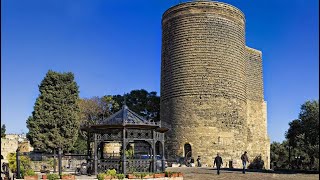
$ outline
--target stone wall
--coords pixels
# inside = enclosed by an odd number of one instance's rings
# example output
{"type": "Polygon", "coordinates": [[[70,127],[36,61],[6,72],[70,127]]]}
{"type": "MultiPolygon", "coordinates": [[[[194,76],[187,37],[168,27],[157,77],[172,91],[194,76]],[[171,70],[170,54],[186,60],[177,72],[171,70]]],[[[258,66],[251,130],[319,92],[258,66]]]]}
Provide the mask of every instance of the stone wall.
{"type": "Polygon", "coordinates": [[[269,169],[270,167],[270,141],[268,137],[267,132],[266,103],[264,100],[263,93],[262,60],[262,55],[261,51],[260,51],[247,47],[246,46],[247,65],[246,75],[247,77],[247,106],[248,138],[248,150],[250,150],[252,159],[256,156],[261,154],[263,159],[265,163],[265,167],[269,169]]]}
{"type": "Polygon", "coordinates": [[[18,147],[18,139],[14,138],[12,138],[9,136],[10,137],[2,138],[1,139],[1,154],[4,158],[4,162],[7,162],[8,158],[7,160],[8,154],[13,153],[15,153],[18,147]]]}
{"type": "Polygon", "coordinates": [[[23,134],[6,134],[6,136],[5,138],[1,138],[1,154],[4,158],[4,162],[7,162],[7,158],[8,154],[13,153],[15,153],[19,146],[21,152],[29,152],[33,150],[33,149],[30,144],[30,143],[23,134]]]}
{"type": "Polygon", "coordinates": [[[163,14],[162,23],[162,53],[161,76],[161,124],[170,129],[166,134],[166,144],[167,148],[166,155],[169,161],[185,155],[184,145],[188,143],[192,149],[192,157],[201,156],[205,164],[212,165],[212,158],[219,152],[227,163],[230,159],[237,162],[244,151],[248,151],[249,156],[252,148],[252,155],[260,153],[266,158],[268,153],[266,127],[266,122],[263,95],[261,52],[253,49],[245,46],[245,19],[243,13],[236,8],[227,4],[218,2],[191,2],[180,4],[169,9],[163,14]],[[259,150],[259,145],[265,147],[259,150]],[[251,143],[250,139],[256,141],[251,143]]]}

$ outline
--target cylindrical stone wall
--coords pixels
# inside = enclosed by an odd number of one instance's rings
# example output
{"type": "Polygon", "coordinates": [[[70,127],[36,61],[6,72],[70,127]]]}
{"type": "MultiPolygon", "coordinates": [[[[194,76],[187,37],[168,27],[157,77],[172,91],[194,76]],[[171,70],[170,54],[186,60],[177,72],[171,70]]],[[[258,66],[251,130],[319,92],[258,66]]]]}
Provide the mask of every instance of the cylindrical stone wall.
{"type": "Polygon", "coordinates": [[[161,119],[162,125],[170,129],[166,134],[167,158],[172,159],[185,155],[184,146],[188,142],[191,146],[193,157],[201,156],[205,164],[212,164],[212,159],[218,152],[228,159],[239,158],[246,148],[247,131],[246,124],[247,109],[246,104],[246,84],[245,23],[245,19],[243,13],[235,7],[224,3],[207,1],[209,2],[198,1],[179,4],[167,10],[162,16],[162,53],[161,76],[161,119]]]}

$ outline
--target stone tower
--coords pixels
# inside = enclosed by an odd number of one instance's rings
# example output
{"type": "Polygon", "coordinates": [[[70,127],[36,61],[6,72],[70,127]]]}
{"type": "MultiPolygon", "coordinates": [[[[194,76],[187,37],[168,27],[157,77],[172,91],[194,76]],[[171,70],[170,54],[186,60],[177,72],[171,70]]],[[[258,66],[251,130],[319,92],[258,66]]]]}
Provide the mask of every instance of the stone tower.
{"type": "Polygon", "coordinates": [[[223,157],[225,163],[232,159],[234,166],[240,165],[240,157],[243,152],[247,151],[251,159],[260,154],[265,163],[265,168],[269,168],[270,144],[267,134],[266,105],[263,95],[262,64],[262,55],[260,51],[247,47],[245,43],[245,18],[243,13],[238,9],[228,4],[209,1],[194,1],[180,4],[170,8],[162,16],[162,52],[161,75],[161,125],[170,129],[166,134],[167,160],[189,156],[194,157],[201,156],[204,163],[212,166],[212,159],[218,151],[223,157]]]}

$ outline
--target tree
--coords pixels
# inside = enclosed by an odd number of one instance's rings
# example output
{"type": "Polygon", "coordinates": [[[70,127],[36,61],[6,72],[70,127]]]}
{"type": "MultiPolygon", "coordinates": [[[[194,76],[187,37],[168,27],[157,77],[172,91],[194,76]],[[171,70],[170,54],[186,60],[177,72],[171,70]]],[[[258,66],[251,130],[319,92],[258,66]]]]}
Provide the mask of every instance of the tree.
{"type": "Polygon", "coordinates": [[[300,119],[295,119],[297,120],[294,120],[290,122],[289,123],[289,128],[285,135],[289,142],[289,145],[293,147],[293,148],[297,147],[299,135],[303,133],[302,128],[302,123],[300,119]]]}
{"type": "Polygon", "coordinates": [[[277,142],[275,142],[271,143],[270,150],[270,159],[271,167],[275,168],[280,168],[285,169],[289,167],[289,159],[287,146],[288,142],[286,141],[285,141],[281,143],[277,142]]]}
{"type": "Polygon", "coordinates": [[[114,113],[119,109],[119,104],[115,101],[113,100],[112,96],[103,96],[102,98],[98,97],[93,97],[89,99],[85,98],[86,99],[80,99],[79,102],[80,112],[80,116],[81,124],[95,124],[95,123],[104,119],[108,117],[114,113]]]}
{"type": "MultiPolygon", "coordinates": [[[[80,99],[79,100],[78,102],[80,110],[80,121],[82,125],[90,125],[95,124],[100,121],[108,117],[114,113],[119,109],[119,106],[117,102],[113,100],[112,96],[105,96],[101,97],[96,97],[80,99]]],[[[72,151],[82,154],[86,152],[87,145],[86,138],[87,138],[85,133],[80,130],[79,131],[79,135],[77,140],[72,151]]]]}
{"type": "Polygon", "coordinates": [[[40,94],[36,100],[33,113],[27,120],[27,126],[29,130],[27,137],[30,141],[31,144],[36,150],[49,152],[54,149],[59,148],[63,150],[70,150],[77,139],[79,126],[80,126],[78,101],[79,97],[79,92],[77,84],[74,80],[74,76],[72,72],[64,73],[60,73],[49,70],[39,86],[40,94]]]}
{"type": "Polygon", "coordinates": [[[126,94],[122,96],[121,95],[117,95],[113,96],[114,101],[116,101],[120,106],[119,105],[120,109],[124,102],[125,101],[127,106],[133,111],[137,113],[148,120],[154,121],[156,122],[160,121],[160,97],[156,95],[158,94],[155,92],[149,92],[143,89],[139,90],[133,90],[129,93],[126,94]]]}
{"type": "Polygon", "coordinates": [[[6,134],[5,135],[6,131],[6,127],[4,123],[1,127],[1,138],[5,138],[6,134]]]}
{"type": "Polygon", "coordinates": [[[307,144],[314,145],[319,145],[319,101],[307,101],[301,106],[301,110],[299,116],[300,121],[301,119],[302,128],[301,128],[305,135],[305,141],[307,144]]]}
{"type": "MultiPolygon", "coordinates": [[[[26,171],[26,170],[31,169],[31,159],[29,157],[25,156],[20,156],[20,170],[22,174],[26,171]]],[[[9,168],[13,174],[14,173],[17,171],[16,157],[16,153],[9,153],[7,156],[9,167],[9,168]]]]}
{"type": "Polygon", "coordinates": [[[319,169],[319,111],[319,101],[306,101],[301,107],[299,115],[299,119],[294,120],[289,123],[289,128],[286,133],[286,137],[289,142],[289,145],[294,148],[294,153],[295,157],[303,157],[305,163],[306,161],[310,169],[319,169]]]}

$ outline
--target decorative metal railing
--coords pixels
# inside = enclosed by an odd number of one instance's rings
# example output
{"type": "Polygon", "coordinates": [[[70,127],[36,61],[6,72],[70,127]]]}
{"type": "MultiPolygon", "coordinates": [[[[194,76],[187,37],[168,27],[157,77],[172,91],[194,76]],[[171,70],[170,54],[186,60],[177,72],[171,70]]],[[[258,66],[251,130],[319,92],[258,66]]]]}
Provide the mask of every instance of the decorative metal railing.
{"type": "Polygon", "coordinates": [[[98,172],[106,172],[106,170],[110,169],[114,169],[118,172],[121,172],[120,165],[121,160],[119,159],[107,159],[103,160],[99,160],[101,161],[98,163],[98,172]]]}
{"type": "Polygon", "coordinates": [[[129,173],[132,172],[152,172],[152,159],[130,159],[126,161],[126,164],[127,170],[129,173]]]}

